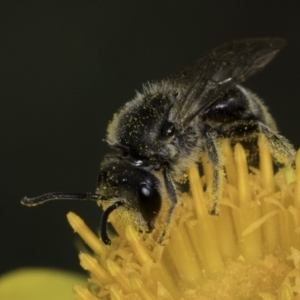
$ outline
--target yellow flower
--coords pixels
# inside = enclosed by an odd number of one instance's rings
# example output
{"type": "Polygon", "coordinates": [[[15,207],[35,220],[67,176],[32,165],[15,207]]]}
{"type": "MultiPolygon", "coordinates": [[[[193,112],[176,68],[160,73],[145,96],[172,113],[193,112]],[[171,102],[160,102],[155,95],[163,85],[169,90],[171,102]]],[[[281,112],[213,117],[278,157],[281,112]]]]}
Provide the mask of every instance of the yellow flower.
{"type": "Polygon", "coordinates": [[[74,282],[84,282],[82,276],[73,272],[62,271],[53,269],[39,268],[22,268],[24,269],[19,269],[0,276],[0,299],[3,300],[69,300],[74,299],[71,287],[74,282]]]}
{"type": "MultiPolygon", "coordinates": [[[[78,233],[94,252],[94,256],[83,253],[79,254],[81,266],[91,274],[86,287],[74,286],[73,290],[76,297],[83,300],[114,299],[173,299],[189,300],[194,299],[207,300],[216,299],[220,300],[261,299],[300,300],[300,175],[300,151],[297,156],[296,171],[286,168],[274,175],[271,157],[263,141],[263,137],[259,137],[260,169],[249,172],[244,149],[239,144],[232,150],[227,141],[224,141],[226,179],[223,185],[223,193],[219,216],[215,217],[208,214],[210,191],[209,185],[212,177],[211,167],[204,156],[202,160],[204,176],[200,178],[197,166],[191,166],[189,172],[190,192],[182,195],[170,228],[170,232],[163,245],[158,244],[157,240],[164,225],[162,216],[156,223],[156,230],[150,235],[138,233],[131,225],[126,226],[116,221],[119,217],[117,209],[110,218],[119,236],[114,238],[111,246],[104,245],[79,217],[72,213],[68,213],[68,219],[74,230],[78,233]],[[203,190],[204,183],[208,186],[207,191],[203,190]]],[[[167,207],[168,202],[166,198],[163,202],[167,207]]]]}

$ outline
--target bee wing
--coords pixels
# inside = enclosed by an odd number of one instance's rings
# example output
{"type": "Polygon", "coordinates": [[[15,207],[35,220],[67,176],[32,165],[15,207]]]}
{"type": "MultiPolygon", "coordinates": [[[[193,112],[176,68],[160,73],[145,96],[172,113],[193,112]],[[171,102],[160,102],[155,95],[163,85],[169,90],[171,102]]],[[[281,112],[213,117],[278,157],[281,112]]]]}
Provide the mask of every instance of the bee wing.
{"type": "Polygon", "coordinates": [[[249,77],[263,69],[276,55],[286,44],[285,39],[275,38],[254,38],[226,43],[212,50],[203,57],[167,79],[169,82],[178,87],[181,92],[170,111],[169,117],[169,121],[177,125],[178,128],[182,129],[186,128],[195,116],[219,99],[222,94],[239,83],[244,81],[249,77]]]}

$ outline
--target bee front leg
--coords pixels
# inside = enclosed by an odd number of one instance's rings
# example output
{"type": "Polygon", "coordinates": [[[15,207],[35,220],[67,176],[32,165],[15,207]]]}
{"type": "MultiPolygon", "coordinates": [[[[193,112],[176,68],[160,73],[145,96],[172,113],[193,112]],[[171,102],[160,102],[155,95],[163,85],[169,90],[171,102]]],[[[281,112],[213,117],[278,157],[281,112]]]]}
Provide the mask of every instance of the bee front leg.
{"type": "Polygon", "coordinates": [[[261,123],[258,124],[259,132],[262,133],[265,138],[266,143],[269,150],[276,161],[286,166],[290,166],[295,167],[295,162],[296,152],[294,148],[288,140],[284,137],[273,131],[268,127],[265,125],[261,123]]]}
{"type": "Polygon", "coordinates": [[[209,211],[211,215],[218,215],[218,205],[220,201],[222,194],[222,182],[224,177],[223,164],[220,141],[217,135],[209,131],[205,131],[206,149],[206,153],[208,156],[209,162],[211,163],[213,171],[212,192],[212,205],[210,211],[209,211]]]}
{"type": "Polygon", "coordinates": [[[169,169],[165,168],[163,170],[163,175],[166,188],[168,195],[171,201],[169,209],[168,209],[166,218],[165,227],[162,234],[161,235],[158,242],[161,244],[162,243],[167,231],[175,208],[178,202],[176,190],[174,183],[170,175],[169,169]]]}

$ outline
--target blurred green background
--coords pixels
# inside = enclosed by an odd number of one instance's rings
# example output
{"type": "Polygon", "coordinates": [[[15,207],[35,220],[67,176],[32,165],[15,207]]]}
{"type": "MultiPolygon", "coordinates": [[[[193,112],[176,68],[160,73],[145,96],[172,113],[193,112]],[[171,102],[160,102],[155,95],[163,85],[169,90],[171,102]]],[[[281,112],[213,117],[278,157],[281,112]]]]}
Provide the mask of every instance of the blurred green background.
{"type": "Polygon", "coordinates": [[[69,0],[35,1],[6,1],[1,3],[0,14],[0,113],[1,151],[0,160],[1,183],[0,196],[1,203],[0,210],[1,239],[0,246],[0,273],[24,266],[45,266],[79,270],[77,251],[74,245],[75,236],[67,223],[65,215],[71,210],[82,216],[95,231],[99,227],[101,211],[94,203],[54,202],[32,209],[20,206],[20,199],[24,196],[33,196],[52,191],[95,191],[99,165],[103,155],[110,150],[103,140],[108,122],[119,107],[132,98],[143,82],[154,79],[161,79],[201,56],[206,51],[226,41],[257,36],[276,36],[286,38],[289,44],[269,67],[249,80],[245,85],[263,98],[277,121],[281,131],[298,148],[300,144],[300,91],[299,87],[300,59],[300,31],[299,2],[247,1],[137,1],[69,0]]]}

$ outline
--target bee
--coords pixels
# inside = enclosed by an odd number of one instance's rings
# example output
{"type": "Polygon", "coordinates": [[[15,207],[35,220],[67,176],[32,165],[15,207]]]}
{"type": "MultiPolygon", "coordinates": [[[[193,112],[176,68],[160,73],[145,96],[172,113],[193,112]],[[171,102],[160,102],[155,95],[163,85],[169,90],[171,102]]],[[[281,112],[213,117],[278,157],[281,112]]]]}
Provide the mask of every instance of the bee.
{"type": "Polygon", "coordinates": [[[289,141],[278,133],[275,123],[267,108],[259,98],[239,84],[265,67],[286,44],[285,40],[278,38],[254,38],[226,43],[214,49],[179,72],[161,81],[149,83],[143,86],[143,91],[137,94],[134,99],[126,103],[115,115],[108,127],[106,141],[116,152],[105,156],[100,166],[100,171],[96,193],[77,194],[71,193],[52,193],[33,198],[23,198],[22,203],[30,207],[51,200],[70,199],[95,201],[106,207],[102,216],[100,234],[102,241],[109,246],[111,242],[107,230],[108,218],[112,211],[121,208],[132,215],[133,222],[150,233],[154,229],[156,220],[162,206],[162,195],[166,194],[169,199],[168,207],[165,218],[165,228],[159,237],[159,243],[163,241],[165,235],[178,201],[178,184],[191,163],[198,163],[202,154],[206,154],[213,170],[210,214],[217,215],[223,178],[224,160],[221,149],[221,139],[228,139],[232,144],[241,143],[250,149],[250,158],[258,152],[256,145],[258,134],[262,134],[275,162],[285,165],[294,165],[295,151],[289,141]]]}

